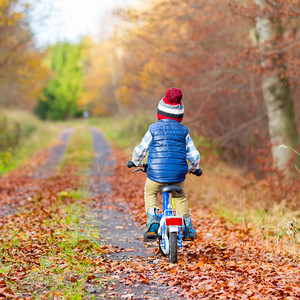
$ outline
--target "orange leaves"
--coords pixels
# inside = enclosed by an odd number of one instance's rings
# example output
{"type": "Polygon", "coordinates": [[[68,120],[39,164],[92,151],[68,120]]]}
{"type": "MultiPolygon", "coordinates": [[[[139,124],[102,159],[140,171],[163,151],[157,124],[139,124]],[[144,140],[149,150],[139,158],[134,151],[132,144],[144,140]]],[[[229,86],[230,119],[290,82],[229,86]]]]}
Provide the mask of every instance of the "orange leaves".
{"type": "Polygon", "coordinates": [[[199,269],[201,267],[207,262],[207,258],[205,257],[203,258],[196,263],[190,264],[186,266],[187,269],[191,271],[195,271],[199,269]]]}
{"type": "MultiPolygon", "coordinates": [[[[265,8],[259,11],[253,1],[210,1],[200,2],[196,0],[184,1],[148,1],[146,6],[138,6],[127,11],[124,18],[130,24],[125,31],[123,21],[120,26],[118,37],[122,46],[122,59],[111,68],[113,77],[117,77],[116,83],[117,92],[111,99],[119,98],[120,102],[135,111],[138,107],[155,108],[159,99],[168,85],[180,86],[184,90],[186,109],[185,118],[191,120],[190,125],[200,134],[219,144],[224,158],[252,170],[256,168],[255,161],[256,156],[253,150],[259,147],[258,142],[254,140],[250,132],[257,127],[264,136],[268,135],[267,130],[266,113],[261,86],[261,76],[278,73],[281,77],[288,78],[294,100],[296,119],[299,119],[298,87],[300,79],[298,23],[299,9],[295,1],[263,1],[265,8]],[[258,48],[258,33],[253,27],[254,20],[260,16],[269,16],[278,21],[279,30],[275,30],[280,37],[265,44],[264,50],[258,48]]],[[[103,84],[104,78],[108,78],[106,70],[105,76],[95,75],[98,79],[98,91],[102,88],[109,89],[110,85],[109,81],[103,84]]],[[[107,51],[106,57],[112,54],[107,51]]],[[[103,69],[108,68],[103,63],[103,69]]],[[[288,81],[283,81],[284,86],[288,81]]],[[[102,106],[99,113],[103,111],[102,106]]]]}
{"type": "Polygon", "coordinates": [[[168,285],[173,287],[174,286],[180,285],[180,281],[178,280],[171,280],[167,282],[168,285]]]}
{"type": "MultiPolygon", "coordinates": [[[[280,254],[276,245],[266,244],[259,233],[252,228],[236,224],[228,225],[223,219],[210,215],[209,211],[193,208],[192,212],[194,225],[199,235],[194,242],[186,243],[182,252],[180,250],[178,264],[169,264],[166,259],[155,252],[155,258],[148,258],[154,262],[147,265],[144,261],[110,262],[112,274],[126,274],[122,282],[127,285],[141,283],[147,278],[150,285],[167,285],[180,296],[193,299],[205,298],[210,299],[240,299],[244,297],[255,300],[268,298],[279,299],[293,297],[295,299],[300,297],[300,290],[298,286],[300,281],[300,266],[288,256],[280,254]]],[[[132,180],[132,174],[122,166],[116,166],[115,174],[123,174],[119,176],[110,178],[114,188],[116,201],[126,201],[130,206],[131,211],[141,223],[145,220],[143,193],[142,194],[145,178],[142,174],[138,174],[132,180]],[[125,189],[128,197],[120,197],[125,189]]],[[[117,153],[116,157],[123,155],[117,153]]]]}
{"type": "Polygon", "coordinates": [[[19,107],[32,109],[35,105],[36,99],[42,89],[47,76],[49,75],[47,70],[42,64],[42,54],[34,48],[33,37],[29,25],[28,6],[23,1],[15,0],[1,0],[0,5],[0,24],[1,36],[6,37],[0,40],[0,92],[5,100],[0,101],[0,106],[7,106],[8,104],[12,107],[19,107]],[[10,92],[14,89],[14,93],[10,92]]]}
{"type": "Polygon", "coordinates": [[[96,279],[96,277],[93,273],[92,275],[88,275],[87,279],[86,280],[87,282],[91,282],[92,280],[96,279]]]}
{"type": "MultiPolygon", "coordinates": [[[[74,228],[65,222],[66,216],[65,208],[76,201],[78,206],[81,202],[70,196],[69,191],[78,187],[79,179],[72,167],[66,168],[59,174],[44,180],[31,177],[30,174],[36,174],[36,169],[30,165],[0,178],[0,212],[2,212],[2,205],[8,198],[10,206],[23,207],[22,212],[14,215],[7,215],[0,218],[1,241],[0,254],[0,262],[4,275],[0,275],[0,300],[3,295],[9,297],[10,290],[6,289],[6,282],[14,288],[18,285],[18,293],[25,295],[32,295],[32,290],[41,292],[50,285],[49,278],[55,278],[67,284],[84,283],[83,276],[80,272],[80,266],[91,266],[91,268],[86,267],[88,274],[86,282],[95,281],[97,272],[101,272],[102,261],[100,247],[87,238],[74,236],[74,228]],[[68,191],[63,197],[61,191],[68,191]]],[[[56,291],[57,295],[62,295],[62,291],[56,291]]],[[[87,235],[87,230],[80,234],[87,235]]]]}
{"type": "Polygon", "coordinates": [[[0,299],[5,299],[9,298],[14,297],[14,293],[12,291],[8,286],[7,288],[6,282],[4,276],[5,275],[0,274],[0,299]]]}
{"type": "Polygon", "coordinates": [[[128,248],[127,247],[126,252],[132,252],[137,250],[134,248],[128,248]]]}
{"type": "Polygon", "coordinates": [[[77,282],[77,276],[75,275],[71,275],[69,278],[69,279],[72,283],[77,282]]]}
{"type": "MultiPolygon", "coordinates": [[[[3,217],[0,222],[1,236],[1,263],[5,266],[9,266],[0,277],[0,300],[15,296],[7,286],[17,285],[25,290],[24,294],[28,295],[33,292],[26,290],[25,282],[40,277],[42,283],[37,282],[31,287],[33,291],[40,291],[51,285],[43,280],[44,276],[59,276],[62,283],[74,286],[85,285],[84,289],[91,293],[95,291],[100,273],[104,284],[105,292],[119,298],[116,292],[118,284],[111,284],[112,280],[123,283],[128,289],[132,286],[151,289],[153,285],[163,285],[179,295],[191,299],[241,299],[245,298],[250,299],[298,299],[300,295],[300,269],[298,261],[294,258],[280,253],[278,246],[265,243],[259,232],[251,228],[236,224],[229,225],[221,218],[211,215],[209,211],[193,208],[193,223],[199,235],[194,242],[185,243],[182,251],[179,251],[179,264],[169,264],[167,259],[145,246],[145,256],[126,259],[111,259],[115,253],[130,254],[126,258],[133,256],[136,249],[131,246],[126,249],[108,244],[101,249],[86,236],[85,230],[81,226],[80,238],[73,239],[74,224],[67,224],[61,221],[68,215],[60,207],[74,202],[68,191],[79,184],[80,179],[72,173],[72,169],[68,169],[58,176],[45,180],[36,180],[20,172],[19,179],[9,176],[0,179],[1,199],[6,199],[7,195],[18,204],[23,194],[19,192],[21,186],[18,181],[23,183],[23,193],[27,194],[34,185],[33,191],[39,191],[39,197],[25,198],[23,204],[26,209],[22,213],[9,217],[3,217]],[[70,249],[66,249],[67,238],[72,238],[70,249]],[[89,266],[82,273],[80,264],[89,266]]],[[[141,223],[145,222],[143,191],[145,176],[139,173],[135,176],[124,166],[118,165],[111,179],[114,190],[112,195],[107,195],[105,199],[110,203],[105,209],[125,212],[131,211],[141,223]],[[124,208],[119,208],[121,203],[124,208]]],[[[61,291],[56,289],[43,294],[47,297],[64,295],[61,291]]],[[[104,201],[100,195],[92,200],[97,208],[104,201]]],[[[123,299],[135,298],[131,292],[124,291],[123,299]]],[[[126,225],[119,225],[119,230],[126,230],[126,225]]],[[[119,152],[114,157],[123,157],[119,152]]]]}
{"type": "Polygon", "coordinates": [[[140,277],[139,275],[138,280],[140,283],[149,284],[149,280],[144,274],[140,274],[140,277]]]}
{"type": "Polygon", "coordinates": [[[3,287],[5,288],[0,288],[0,299],[14,298],[14,294],[10,288],[8,287],[3,287]]]}

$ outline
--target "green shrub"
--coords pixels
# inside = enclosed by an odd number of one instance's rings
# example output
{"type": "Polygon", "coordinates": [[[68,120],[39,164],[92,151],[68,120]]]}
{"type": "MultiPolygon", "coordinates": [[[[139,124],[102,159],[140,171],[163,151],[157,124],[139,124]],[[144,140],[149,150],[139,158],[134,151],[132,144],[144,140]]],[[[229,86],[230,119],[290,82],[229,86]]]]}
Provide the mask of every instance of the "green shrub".
{"type": "Polygon", "coordinates": [[[57,133],[49,123],[44,123],[31,113],[19,110],[2,110],[0,113],[0,175],[14,168],[34,151],[42,147],[53,137],[53,133],[57,133]]]}

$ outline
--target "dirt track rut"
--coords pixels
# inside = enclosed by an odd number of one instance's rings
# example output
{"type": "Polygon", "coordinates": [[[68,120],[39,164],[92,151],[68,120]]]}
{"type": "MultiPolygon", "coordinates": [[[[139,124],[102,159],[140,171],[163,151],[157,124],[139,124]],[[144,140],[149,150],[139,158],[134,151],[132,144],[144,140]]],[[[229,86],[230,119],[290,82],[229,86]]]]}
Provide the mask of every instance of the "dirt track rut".
{"type": "MultiPolygon", "coordinates": [[[[101,208],[93,212],[93,225],[99,228],[100,236],[102,239],[103,244],[109,245],[117,250],[116,252],[107,255],[107,259],[112,262],[121,262],[133,260],[138,261],[142,261],[146,264],[155,264],[159,257],[155,252],[156,243],[145,243],[142,238],[143,234],[145,228],[136,222],[126,203],[120,203],[113,200],[109,195],[112,191],[112,186],[106,181],[106,174],[111,175],[113,165],[114,161],[111,157],[110,147],[103,137],[100,131],[92,127],[90,131],[93,139],[94,149],[96,156],[94,165],[92,167],[92,172],[95,177],[91,185],[93,193],[102,193],[102,199],[101,208]]],[[[149,284],[141,283],[134,285],[123,284],[124,278],[130,274],[130,270],[111,275],[112,282],[108,282],[107,286],[99,293],[99,297],[121,299],[185,299],[172,292],[172,288],[152,281],[151,275],[144,274],[149,280],[149,284]],[[105,295],[102,293],[106,291],[105,295]]],[[[126,163],[122,162],[118,161],[118,163],[126,163]]]]}

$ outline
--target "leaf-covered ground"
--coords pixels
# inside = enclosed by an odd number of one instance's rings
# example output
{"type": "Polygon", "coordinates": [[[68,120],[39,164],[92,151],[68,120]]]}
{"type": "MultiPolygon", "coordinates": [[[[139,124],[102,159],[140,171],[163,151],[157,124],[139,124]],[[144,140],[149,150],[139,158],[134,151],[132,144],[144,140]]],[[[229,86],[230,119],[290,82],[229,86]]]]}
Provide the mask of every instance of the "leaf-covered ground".
{"type": "MultiPolygon", "coordinates": [[[[2,214],[0,218],[0,299],[16,298],[21,299],[49,298],[80,299],[91,294],[95,289],[91,286],[98,284],[100,278],[96,279],[96,273],[102,273],[102,255],[105,250],[100,246],[98,234],[92,227],[85,223],[85,215],[88,210],[87,204],[90,199],[84,188],[85,186],[82,174],[77,166],[84,156],[89,161],[93,152],[83,155],[84,150],[77,153],[73,148],[80,140],[85,146],[88,142],[80,138],[87,133],[83,131],[69,146],[71,153],[67,155],[61,169],[53,172],[53,160],[57,165],[60,160],[50,158],[52,165],[48,163],[48,178],[37,176],[43,168],[49,161],[49,152],[42,152],[21,168],[8,174],[0,179],[0,201],[2,214]],[[70,160],[75,162],[70,164],[70,160]]],[[[63,155],[65,151],[58,151],[56,155],[63,155]]]]}
{"type": "MultiPolygon", "coordinates": [[[[161,258],[154,264],[146,264],[145,261],[121,263],[113,267],[115,272],[120,268],[131,269],[127,284],[139,282],[139,273],[147,274],[151,284],[160,284],[164,283],[177,289],[180,295],[188,298],[227,299],[300,299],[300,270],[299,261],[294,257],[280,249],[274,244],[268,242],[262,237],[261,233],[253,228],[240,225],[229,224],[223,219],[211,215],[208,210],[193,210],[193,220],[198,236],[194,242],[189,242],[179,255],[179,264],[169,264],[166,258],[161,258]]],[[[138,221],[142,223],[146,221],[144,209],[143,192],[145,177],[142,173],[133,174],[123,165],[116,166],[115,174],[123,174],[110,179],[114,185],[114,194],[113,199],[129,204],[138,221]]],[[[122,157],[122,153],[117,153],[117,157],[122,157]]],[[[201,190],[201,177],[198,184],[201,190]]]]}
{"type": "MultiPolygon", "coordinates": [[[[85,130],[70,144],[68,152],[69,158],[59,171],[55,172],[47,179],[35,178],[38,167],[47,156],[44,152],[34,157],[32,161],[19,170],[10,173],[0,179],[0,202],[1,206],[0,229],[0,299],[32,299],[39,298],[50,299],[112,298],[137,299],[133,293],[119,294],[120,289],[125,290],[129,287],[149,286],[149,289],[161,286],[169,286],[172,292],[183,298],[210,299],[300,299],[300,272],[299,261],[276,245],[266,241],[260,232],[251,227],[226,223],[223,219],[212,215],[208,210],[193,209],[193,220],[198,236],[194,242],[187,243],[183,250],[179,252],[179,264],[169,264],[166,258],[160,256],[156,247],[154,251],[145,247],[145,256],[141,256],[137,259],[115,259],[109,258],[115,253],[136,252],[132,247],[127,249],[101,243],[95,221],[91,222],[90,210],[97,214],[97,210],[105,201],[106,209],[118,210],[118,205],[123,205],[122,213],[132,213],[140,224],[145,224],[143,193],[145,175],[141,173],[133,174],[125,166],[126,156],[117,149],[114,154],[120,164],[115,166],[114,174],[106,179],[111,183],[112,191],[108,194],[97,194],[92,196],[87,192],[91,178],[87,173],[79,170],[78,166],[88,168],[88,162],[92,155],[91,150],[83,149],[77,153],[76,145],[89,145],[85,130]],[[118,286],[114,283],[117,278],[118,286]]],[[[146,287],[142,299],[150,299],[146,287]]],[[[201,177],[198,188],[201,189],[201,177]]],[[[162,299],[168,299],[165,295],[162,299]]]]}

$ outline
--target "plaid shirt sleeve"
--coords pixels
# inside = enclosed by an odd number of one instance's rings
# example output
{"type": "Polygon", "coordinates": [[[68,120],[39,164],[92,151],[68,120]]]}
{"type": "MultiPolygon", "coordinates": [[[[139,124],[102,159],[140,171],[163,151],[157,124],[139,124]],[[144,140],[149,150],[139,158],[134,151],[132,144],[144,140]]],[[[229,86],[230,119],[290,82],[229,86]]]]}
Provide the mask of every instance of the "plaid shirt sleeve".
{"type": "Polygon", "coordinates": [[[133,163],[137,166],[141,166],[143,160],[146,155],[149,148],[150,143],[152,140],[152,136],[149,130],[148,130],[142,140],[141,144],[135,147],[134,151],[133,152],[132,159],[133,163]]]}
{"type": "Polygon", "coordinates": [[[190,169],[193,170],[195,170],[199,168],[200,159],[200,155],[193,142],[192,139],[189,134],[188,134],[186,138],[186,156],[187,160],[191,163],[190,169]]]}

